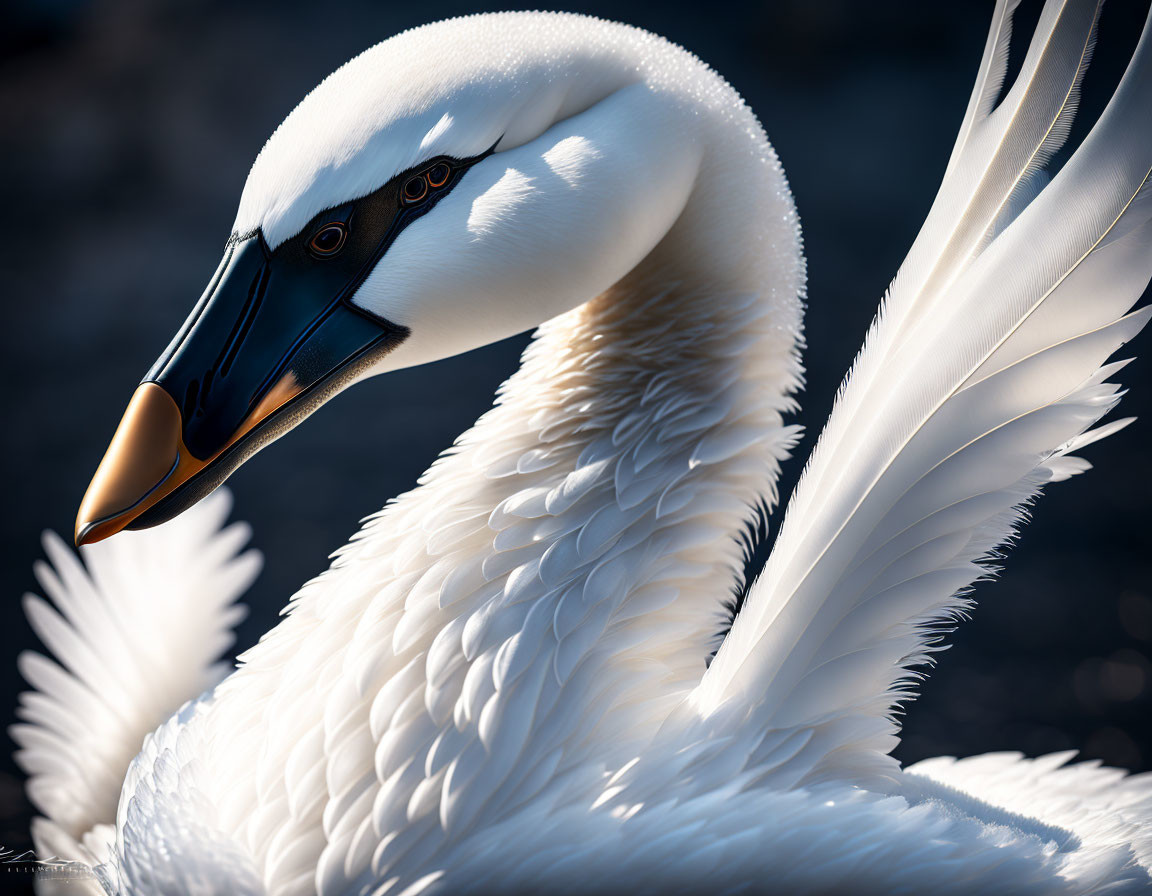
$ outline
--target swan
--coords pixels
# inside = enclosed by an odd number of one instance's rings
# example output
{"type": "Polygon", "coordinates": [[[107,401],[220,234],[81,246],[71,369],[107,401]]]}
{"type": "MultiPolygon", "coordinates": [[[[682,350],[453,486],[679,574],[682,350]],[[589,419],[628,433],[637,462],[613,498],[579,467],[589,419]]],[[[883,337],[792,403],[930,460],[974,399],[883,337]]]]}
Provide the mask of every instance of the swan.
{"type": "Polygon", "coordinates": [[[1047,0],[1016,79],[1004,88],[1013,0],[999,0],[969,105],[935,202],[884,300],[790,502],[768,561],[721,642],[726,600],[741,578],[748,526],[776,506],[779,467],[794,449],[806,272],[797,214],[782,167],[755,116],[721,77],[685,50],[634,27],[563,13],[501,13],[443,21],[394,36],[340,67],[290,113],[255,159],[221,263],[185,324],[138,387],[80,506],[75,535],[83,563],[52,535],[37,574],[49,599],[27,597],[25,612],[56,660],[24,654],[19,760],[30,775],[36,849],[92,871],[84,886],[109,894],[427,894],[472,892],[1110,894],[1147,892],[1152,884],[1152,781],[1058,755],[1029,759],[1011,753],[898,765],[898,706],[1043,487],[1087,469],[1075,453],[1126,422],[1097,423],[1121,398],[1110,357],[1148,322],[1148,308],[1130,311],[1152,275],[1152,30],[1148,26],[1105,113],[1054,177],[1044,168],[1065,139],[1095,35],[1095,0],[1047,0]],[[540,330],[490,410],[430,467],[418,486],[375,513],[232,670],[218,664],[258,561],[218,487],[237,466],[353,382],[465,351],[536,326],[540,330]]]}

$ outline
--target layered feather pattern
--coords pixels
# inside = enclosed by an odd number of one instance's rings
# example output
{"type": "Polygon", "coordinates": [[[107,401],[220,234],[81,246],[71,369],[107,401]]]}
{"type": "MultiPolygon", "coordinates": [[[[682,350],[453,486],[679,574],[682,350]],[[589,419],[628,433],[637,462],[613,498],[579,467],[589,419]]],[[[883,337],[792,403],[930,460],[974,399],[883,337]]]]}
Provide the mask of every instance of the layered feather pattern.
{"type": "MultiPolygon", "coordinates": [[[[244,666],[186,726],[168,733],[164,748],[176,755],[206,746],[208,767],[235,755],[257,755],[256,775],[195,785],[212,806],[213,827],[246,844],[272,892],[352,893],[372,881],[412,882],[414,873],[497,821],[572,803],[588,806],[599,795],[605,777],[649,741],[671,708],[697,682],[722,612],[715,585],[736,582],[744,557],[736,532],[756,513],[796,435],[782,420],[796,368],[790,331],[775,328],[773,306],[757,296],[724,296],[722,305],[761,352],[746,356],[711,323],[719,305],[690,294],[611,294],[546,327],[496,407],[429,471],[420,488],[385,509],[339,554],[333,569],[300,592],[286,622],[243,658],[244,666]],[[775,394],[752,388],[770,378],[783,385],[775,394]],[[668,363],[694,357],[690,371],[668,363]]],[[[156,775],[144,754],[132,800],[146,799],[156,775]]],[[[156,836],[156,815],[149,811],[150,826],[121,832],[126,845],[156,836]]]]}
{"type": "MultiPolygon", "coordinates": [[[[48,545],[67,587],[45,580],[65,620],[35,601],[29,609],[47,643],[70,668],[31,666],[25,761],[42,773],[44,810],[69,844],[116,809],[112,849],[86,847],[107,893],[371,896],[480,892],[712,892],[1118,894],[1148,892],[1148,781],[1054,757],[934,761],[903,773],[891,758],[894,705],[910,693],[910,669],[925,659],[1042,487],[1087,468],[1073,453],[1125,423],[1096,424],[1119,400],[1111,354],[1145,324],[1148,311],[1129,312],[1152,273],[1152,54],[1147,33],[1109,109],[1064,169],[1049,180],[1044,168],[1066,135],[1095,37],[1095,2],[1048,2],[1016,82],[1001,97],[1014,2],[1000,2],[959,139],[932,212],[894,283],[793,499],[770,560],[707,672],[714,636],[746,556],[745,529],[775,503],[778,469],[799,435],[786,421],[798,383],[804,272],[797,218],[780,164],[751,113],[723,81],[684,51],[636,30],[578,17],[527,13],[429,26],[419,39],[468,36],[471,71],[526,72],[525,95],[552,61],[541,47],[574,47],[604,77],[623,71],[682,114],[683,139],[705,138],[692,195],[670,232],[610,289],[543,325],[491,411],[434,463],[417,487],[372,516],[225,681],[171,715],[176,704],[213,685],[207,662],[225,645],[230,603],[252,561],[230,560],[239,542],[190,516],[164,580],[198,563],[217,586],[212,599],[132,623],[122,608],[153,612],[138,596],[145,556],[119,556],[114,579],[94,588],[74,560],[48,545]],[[126,645],[148,659],[148,644],[196,643],[183,658],[189,676],[144,694],[152,666],[117,666],[95,641],[114,620],[148,642],[126,645]],[[119,758],[76,765],[84,733],[67,714],[86,686],[107,691],[93,711],[119,758]],[[100,784],[76,813],[55,796],[85,773],[100,784]],[[115,775],[148,726],[159,724],[128,769],[117,805],[115,775]],[[94,616],[69,595],[98,591],[94,616]],[[148,711],[123,725],[124,705],[148,711]]],[[[577,180],[518,178],[519,190],[563,189],[571,202],[596,202],[577,180]]],[[[288,142],[266,157],[284,166],[294,147],[288,142]]],[[[632,117],[611,124],[644,137],[632,117]]],[[[424,43],[405,47],[422,64],[424,43]]]]}

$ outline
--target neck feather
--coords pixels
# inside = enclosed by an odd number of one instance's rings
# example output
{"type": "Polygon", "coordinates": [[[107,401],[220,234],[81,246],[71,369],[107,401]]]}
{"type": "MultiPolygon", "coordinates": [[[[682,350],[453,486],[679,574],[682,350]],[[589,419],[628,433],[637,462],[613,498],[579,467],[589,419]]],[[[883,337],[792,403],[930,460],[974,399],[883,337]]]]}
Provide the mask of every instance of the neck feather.
{"type": "MultiPolygon", "coordinates": [[[[370,815],[378,833],[399,832],[373,861],[376,869],[414,867],[472,825],[483,808],[486,824],[507,814],[548,786],[551,799],[587,798],[590,781],[635,757],[703,672],[742,569],[746,526],[776,500],[774,480],[796,434],[783,420],[801,376],[797,352],[803,269],[787,186],[756,217],[768,223],[748,241],[748,262],[730,279],[683,266],[710,211],[689,207],[681,224],[632,274],[608,292],[543,326],[493,408],[429,469],[418,488],[384,507],[340,553],[331,569],[295,596],[290,616],[244,657],[245,666],[220,687],[209,723],[223,750],[236,750],[236,731],[246,731],[261,754],[261,775],[218,797],[223,825],[245,838],[265,865],[271,861],[266,819],[286,809],[295,828],[323,827],[328,850],[351,850],[357,821],[370,815]],[[243,812],[244,805],[265,807],[258,817],[243,812]],[[368,800],[362,812],[348,810],[354,800],[368,800]],[[326,771],[321,781],[308,762],[326,771]],[[312,804],[300,794],[316,789],[312,804]]],[[[316,856],[282,855],[280,875],[315,868],[316,856]]]]}

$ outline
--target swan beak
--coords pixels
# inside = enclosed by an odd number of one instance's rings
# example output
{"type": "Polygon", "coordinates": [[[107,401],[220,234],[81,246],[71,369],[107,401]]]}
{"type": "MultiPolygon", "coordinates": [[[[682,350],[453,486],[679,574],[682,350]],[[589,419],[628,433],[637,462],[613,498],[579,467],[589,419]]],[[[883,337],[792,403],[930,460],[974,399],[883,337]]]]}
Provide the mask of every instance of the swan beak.
{"type": "Polygon", "coordinates": [[[270,252],[260,233],[232,243],[208,288],[179,334],[137,388],[80,505],[74,536],[77,546],[102,540],[124,529],[146,528],[166,521],[207,495],[256,450],[290,429],[407,336],[407,329],[359,311],[347,299],[360,281],[348,278],[339,266],[318,265],[289,252],[270,252]]]}
{"type": "Polygon", "coordinates": [[[76,521],[75,541],[78,546],[95,542],[118,532],[132,519],[132,512],[176,473],[181,461],[189,459],[186,450],[182,453],[182,422],[180,412],[171,396],[155,383],[145,382],[138,387],[83,498],[76,521]]]}

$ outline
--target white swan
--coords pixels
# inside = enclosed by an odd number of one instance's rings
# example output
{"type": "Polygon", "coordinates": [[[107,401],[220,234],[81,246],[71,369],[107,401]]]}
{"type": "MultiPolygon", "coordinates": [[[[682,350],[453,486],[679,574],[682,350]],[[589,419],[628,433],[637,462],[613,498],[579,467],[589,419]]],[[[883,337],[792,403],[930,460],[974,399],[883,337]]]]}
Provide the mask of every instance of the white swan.
{"type": "Polygon", "coordinates": [[[406,494],[373,517],[221,684],[212,671],[254,560],[234,558],[244,531],[215,534],[227,503],[214,497],[169,525],[84,548],[87,571],[54,539],[40,580],[58,608],[30,598],[28,615],[61,664],[26,655],[21,761],[30,774],[38,850],[93,865],[107,893],[393,894],[487,892],[1146,893],[1152,856],[1152,782],[1059,757],[939,759],[902,770],[889,754],[899,731],[892,713],[933,642],[1042,486],[1086,467],[1068,453],[1123,424],[1089,430],[1120,398],[1107,358],[1147,322],[1148,309],[1127,313],[1152,275],[1152,36],[1147,29],[1107,112],[1050,184],[1041,169],[1065,136],[1094,33],[1096,2],[1048,0],[1018,79],[999,101],[1013,1],[1000,1],[961,133],[935,203],[889,294],[794,495],[767,566],[707,670],[725,599],[741,574],[743,527],[776,500],[774,481],[797,435],[785,421],[798,383],[804,272],[797,217],[783,172],[757,121],[726,82],[682,49],[636,29],[575,16],[523,12],[453,20],[406,32],[362,54],[322,83],[279,127],[251,169],[225,259],[192,317],[138,389],[80,511],[78,542],[157,523],[193,505],[247,456],[353,380],[464,351],[547,321],[492,409],[406,494]]]}

